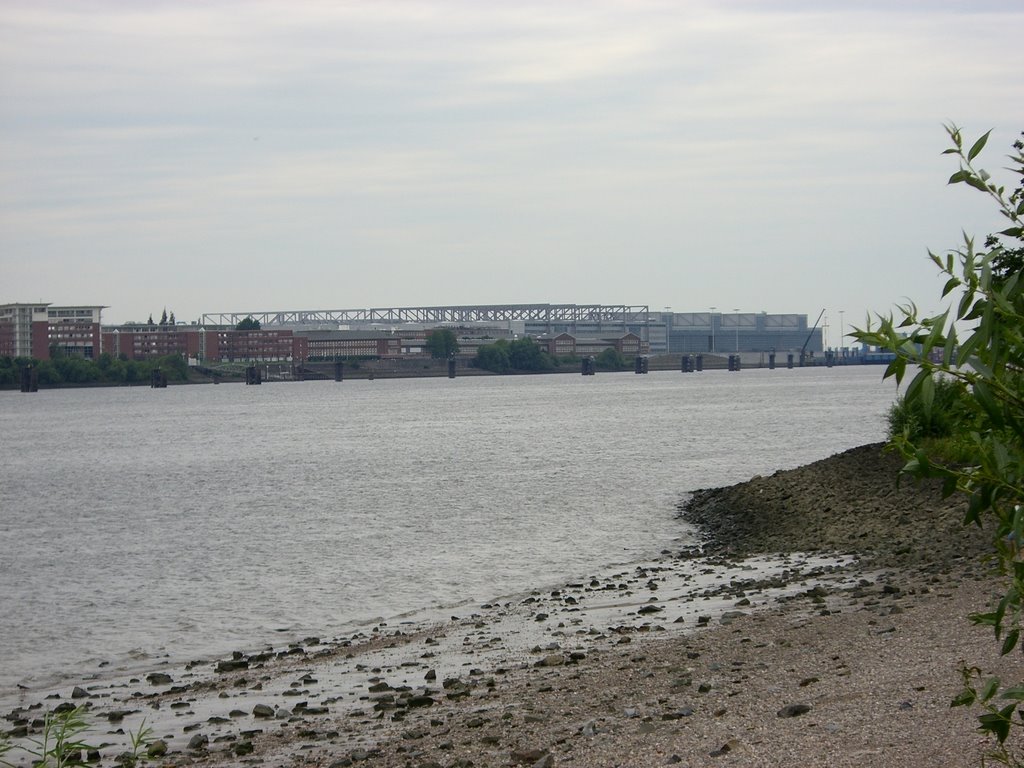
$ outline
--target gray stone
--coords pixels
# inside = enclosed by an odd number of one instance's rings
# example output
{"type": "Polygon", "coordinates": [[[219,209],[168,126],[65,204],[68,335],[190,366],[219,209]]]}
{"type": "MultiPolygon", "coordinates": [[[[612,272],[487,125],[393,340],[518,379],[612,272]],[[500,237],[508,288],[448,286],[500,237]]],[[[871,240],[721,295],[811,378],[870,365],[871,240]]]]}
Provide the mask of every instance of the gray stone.
{"type": "Polygon", "coordinates": [[[262,704],[256,704],[252,711],[253,716],[259,718],[272,718],[274,715],[274,709],[268,705],[262,704]]]}
{"type": "Polygon", "coordinates": [[[188,741],[187,749],[192,751],[204,749],[209,744],[209,740],[206,735],[197,733],[188,741]]]}
{"type": "Polygon", "coordinates": [[[522,749],[520,750],[512,750],[510,757],[513,763],[520,764],[527,764],[532,765],[542,759],[548,753],[544,750],[538,749],[522,749]]]}
{"type": "Polygon", "coordinates": [[[170,675],[165,673],[152,673],[146,676],[146,680],[155,686],[164,685],[170,685],[173,681],[170,675]]]}
{"type": "Polygon", "coordinates": [[[799,716],[805,714],[811,710],[811,706],[807,704],[799,703],[795,704],[789,704],[778,711],[778,717],[787,718],[799,716]]]}
{"type": "Polygon", "coordinates": [[[249,665],[247,660],[243,659],[234,659],[230,660],[222,660],[218,662],[214,670],[219,673],[224,673],[241,669],[247,669],[249,665]]]}

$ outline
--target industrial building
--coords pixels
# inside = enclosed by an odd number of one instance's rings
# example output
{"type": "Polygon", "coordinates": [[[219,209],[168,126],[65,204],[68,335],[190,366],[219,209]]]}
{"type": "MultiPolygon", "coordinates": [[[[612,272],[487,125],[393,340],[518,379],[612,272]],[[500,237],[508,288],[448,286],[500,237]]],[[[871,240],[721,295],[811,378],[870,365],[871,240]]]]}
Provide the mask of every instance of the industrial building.
{"type": "Polygon", "coordinates": [[[640,338],[652,354],[667,353],[677,354],[748,352],[794,352],[819,353],[823,351],[823,333],[820,327],[808,327],[808,315],[728,312],[652,312],[647,305],[512,304],[508,305],[458,305],[429,307],[231,312],[203,314],[202,323],[231,326],[250,316],[266,327],[289,328],[296,331],[339,329],[384,331],[401,334],[417,329],[441,327],[477,328],[481,332],[490,329],[496,334],[553,338],[566,333],[579,340],[619,337],[632,333],[640,338]]]}
{"type": "Polygon", "coordinates": [[[823,351],[823,329],[808,326],[808,315],[728,312],[651,312],[647,305],[511,304],[339,310],[263,311],[204,314],[198,323],[101,326],[102,306],[59,306],[39,303],[0,305],[0,355],[48,359],[55,348],[66,354],[94,359],[104,352],[129,359],[144,359],[173,354],[204,362],[256,360],[294,362],[352,357],[398,358],[424,356],[426,336],[435,328],[449,328],[457,333],[461,356],[472,356],[478,347],[502,339],[533,337],[554,355],[589,355],[611,346],[626,354],[642,354],[819,353],[823,351]],[[237,325],[248,317],[258,321],[260,328],[240,331],[237,325]]]}

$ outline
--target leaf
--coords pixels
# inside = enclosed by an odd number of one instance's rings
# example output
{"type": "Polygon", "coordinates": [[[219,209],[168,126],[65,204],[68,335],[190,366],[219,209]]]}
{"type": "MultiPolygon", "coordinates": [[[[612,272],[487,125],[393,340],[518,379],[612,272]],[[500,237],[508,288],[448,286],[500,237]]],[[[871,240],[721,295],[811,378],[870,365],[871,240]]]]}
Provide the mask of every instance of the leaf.
{"type": "Polygon", "coordinates": [[[988,192],[989,190],[987,186],[983,180],[976,176],[968,176],[963,180],[969,185],[983,192],[988,192]]]}
{"type": "Polygon", "coordinates": [[[920,391],[920,400],[925,418],[931,420],[935,394],[934,381],[930,375],[926,375],[921,382],[920,391]]]}
{"type": "Polygon", "coordinates": [[[982,701],[985,702],[991,699],[997,691],[999,686],[999,682],[998,678],[988,678],[979,695],[982,701]]]}
{"type": "Polygon", "coordinates": [[[946,184],[954,184],[963,182],[970,178],[970,173],[965,170],[961,170],[951,175],[946,184]]]}
{"type": "Polygon", "coordinates": [[[967,157],[968,161],[972,160],[982,151],[986,144],[991,133],[991,129],[983,135],[973,144],[968,153],[967,157]]]}
{"type": "Polygon", "coordinates": [[[1003,643],[1000,653],[1000,655],[1005,655],[1011,652],[1015,648],[1019,641],[1020,631],[1019,629],[1015,629],[1008,633],[1003,643]]]}
{"type": "Polygon", "coordinates": [[[975,691],[969,688],[963,691],[954,698],[950,705],[952,707],[973,705],[977,698],[975,691]]]}
{"type": "Polygon", "coordinates": [[[969,615],[969,619],[975,624],[981,626],[995,626],[996,622],[996,615],[993,611],[988,613],[975,613],[969,615]]]}
{"type": "Polygon", "coordinates": [[[980,730],[992,733],[997,739],[1002,744],[1008,736],[1011,724],[1009,719],[1012,715],[1017,705],[1013,704],[1001,710],[999,713],[991,713],[979,717],[980,726],[980,730]]]}

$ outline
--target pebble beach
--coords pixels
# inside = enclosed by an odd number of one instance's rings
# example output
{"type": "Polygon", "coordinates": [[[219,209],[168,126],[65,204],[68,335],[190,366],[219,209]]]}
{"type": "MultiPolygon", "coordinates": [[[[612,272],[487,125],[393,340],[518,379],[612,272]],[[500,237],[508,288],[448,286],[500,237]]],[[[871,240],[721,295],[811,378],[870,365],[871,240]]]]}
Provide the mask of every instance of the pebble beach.
{"type": "MultiPolygon", "coordinates": [[[[946,766],[980,764],[991,743],[976,731],[977,710],[950,707],[966,664],[1017,682],[1024,671],[1019,654],[1001,658],[990,629],[973,627],[966,617],[998,597],[999,584],[981,561],[986,532],[962,527],[963,500],[942,498],[937,488],[896,481],[900,461],[876,444],[726,488],[696,491],[680,505],[680,526],[694,526],[701,539],[699,548],[666,541],[661,556],[486,603],[432,622],[380,622],[348,637],[304,639],[284,647],[237,651],[231,658],[197,660],[124,679],[87,678],[61,691],[25,691],[3,711],[0,729],[17,744],[38,734],[43,715],[59,707],[86,706],[91,750],[81,755],[101,765],[124,764],[132,732],[151,727],[148,747],[139,754],[151,765],[464,767],[469,766],[946,766]]],[[[21,752],[4,756],[16,764],[21,752]]]]}

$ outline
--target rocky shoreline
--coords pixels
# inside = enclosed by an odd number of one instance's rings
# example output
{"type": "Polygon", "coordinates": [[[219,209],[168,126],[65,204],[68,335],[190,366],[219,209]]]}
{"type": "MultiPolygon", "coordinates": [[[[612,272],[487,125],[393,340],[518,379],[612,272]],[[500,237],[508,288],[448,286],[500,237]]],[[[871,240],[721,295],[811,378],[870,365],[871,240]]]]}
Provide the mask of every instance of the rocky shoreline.
{"type": "Polygon", "coordinates": [[[658,559],[487,604],[434,626],[379,624],[351,637],[320,639],[162,670],[141,678],[83,684],[41,700],[31,691],[6,715],[6,731],[16,739],[34,734],[44,711],[83,703],[89,706],[101,764],[114,765],[143,719],[154,728],[150,764],[173,766],[204,765],[450,768],[473,766],[704,766],[976,765],[988,744],[975,732],[975,712],[950,708],[963,659],[1010,677],[1022,675],[1017,658],[1000,659],[989,629],[971,627],[964,617],[984,606],[996,587],[979,562],[985,533],[962,527],[963,501],[942,498],[937,488],[894,483],[900,462],[875,444],[731,487],[698,491],[681,507],[682,519],[698,527],[703,546],[667,548],[658,559]]]}

